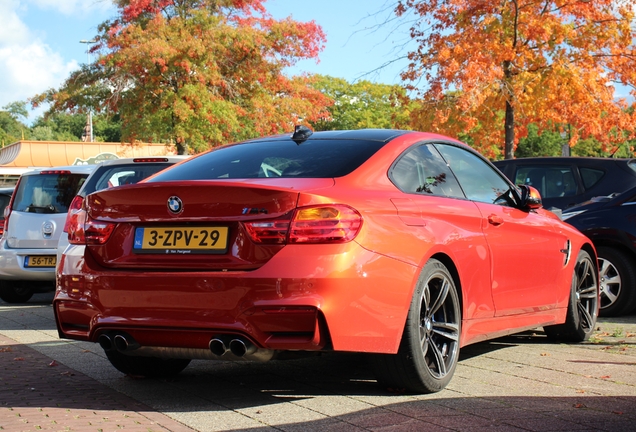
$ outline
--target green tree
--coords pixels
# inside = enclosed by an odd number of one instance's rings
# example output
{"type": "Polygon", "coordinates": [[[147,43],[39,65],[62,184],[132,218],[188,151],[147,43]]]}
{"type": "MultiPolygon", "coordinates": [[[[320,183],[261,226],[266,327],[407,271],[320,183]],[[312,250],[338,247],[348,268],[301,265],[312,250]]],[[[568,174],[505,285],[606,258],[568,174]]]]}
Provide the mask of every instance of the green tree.
{"type": "Polygon", "coordinates": [[[122,121],[122,140],[131,141],[175,142],[181,154],[188,150],[201,151],[216,145],[265,134],[290,132],[301,119],[311,122],[327,115],[325,108],[329,100],[312,87],[307,77],[286,77],[281,71],[301,59],[315,58],[323,47],[325,39],[321,28],[313,22],[301,23],[290,19],[274,20],[263,7],[264,0],[116,0],[118,18],[100,25],[93,52],[100,55],[96,61],[71,74],[59,90],[53,89],[34,98],[32,103],[50,102],[52,111],[86,112],[91,107],[95,112],[118,113],[122,121]]]}
{"type": "MultiPolygon", "coordinates": [[[[38,117],[33,123],[30,135],[32,140],[65,141],[79,141],[82,139],[87,121],[87,116],[83,114],[73,114],[66,112],[60,112],[58,113],[50,113],[46,115],[38,117]]],[[[100,142],[121,142],[121,121],[117,115],[98,114],[100,115],[93,115],[93,120],[94,140],[100,142]]]]}
{"type": "Polygon", "coordinates": [[[20,140],[24,138],[29,138],[29,128],[22,122],[18,119],[22,118],[26,120],[28,113],[26,109],[26,102],[18,102],[9,103],[0,110],[0,143],[4,148],[4,146],[20,140]]]}
{"type": "Polygon", "coordinates": [[[407,128],[409,123],[409,114],[410,102],[403,87],[394,85],[379,84],[364,80],[351,83],[343,79],[322,75],[316,75],[313,87],[320,91],[332,100],[333,104],[328,107],[329,117],[311,123],[316,130],[345,130],[367,128],[407,128]]]}
{"type": "Polygon", "coordinates": [[[538,126],[535,124],[531,124],[527,126],[528,132],[527,136],[520,139],[515,153],[517,157],[557,156],[562,155],[562,148],[564,141],[559,132],[549,131],[540,132],[538,126]]]}

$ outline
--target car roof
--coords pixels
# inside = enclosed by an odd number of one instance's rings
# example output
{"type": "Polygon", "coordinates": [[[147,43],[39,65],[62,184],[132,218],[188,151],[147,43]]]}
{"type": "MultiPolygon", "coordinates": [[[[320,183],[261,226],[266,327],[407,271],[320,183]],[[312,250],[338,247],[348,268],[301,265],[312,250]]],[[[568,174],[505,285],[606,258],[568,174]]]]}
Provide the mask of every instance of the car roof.
{"type": "Polygon", "coordinates": [[[125,158],[113,159],[99,162],[98,166],[113,166],[134,163],[148,163],[167,162],[176,163],[191,157],[190,155],[168,155],[166,156],[146,156],[125,158]]]}
{"type": "Polygon", "coordinates": [[[47,167],[34,169],[30,171],[26,172],[22,174],[23,176],[28,175],[36,175],[41,173],[44,171],[68,171],[73,174],[89,174],[95,169],[97,165],[92,164],[90,165],[75,165],[65,166],[47,167]]]}
{"type": "Polygon", "coordinates": [[[573,156],[556,156],[554,157],[546,156],[544,157],[529,157],[510,159],[500,160],[492,162],[496,165],[517,163],[515,164],[534,163],[555,163],[569,164],[583,162],[587,162],[604,164],[615,163],[636,163],[636,159],[632,158],[613,158],[595,157],[573,156]]]}
{"type": "MultiPolygon", "coordinates": [[[[313,140],[323,140],[334,139],[377,141],[387,142],[398,136],[411,133],[415,131],[388,129],[359,129],[357,130],[346,130],[320,131],[314,132],[307,138],[313,140]]],[[[278,140],[282,138],[290,139],[293,136],[289,134],[283,134],[281,135],[277,135],[259,138],[251,140],[243,141],[244,143],[251,142],[256,142],[278,140]]]]}

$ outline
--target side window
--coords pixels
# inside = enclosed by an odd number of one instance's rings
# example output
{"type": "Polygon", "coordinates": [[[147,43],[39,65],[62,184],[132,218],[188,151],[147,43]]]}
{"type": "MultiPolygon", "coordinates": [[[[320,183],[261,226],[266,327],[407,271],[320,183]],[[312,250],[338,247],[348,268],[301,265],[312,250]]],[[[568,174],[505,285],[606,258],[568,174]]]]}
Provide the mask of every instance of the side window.
{"type": "Polygon", "coordinates": [[[452,171],[457,178],[467,198],[474,201],[490,203],[503,203],[500,197],[510,189],[509,183],[495,170],[482,159],[468,151],[455,146],[443,144],[436,144],[435,146],[446,160],[452,171]]]}
{"type": "Polygon", "coordinates": [[[433,145],[421,145],[411,149],[400,157],[391,170],[390,175],[390,179],[402,192],[461,198],[465,198],[456,180],[445,161],[436,150],[433,145]]]}
{"type": "Polygon", "coordinates": [[[589,189],[595,185],[604,176],[604,172],[601,170],[594,169],[581,167],[579,170],[580,172],[585,189],[589,189]]]}
{"type": "Polygon", "coordinates": [[[535,187],[539,192],[543,198],[550,198],[576,195],[577,189],[574,174],[570,166],[555,166],[537,165],[535,166],[520,166],[517,170],[515,177],[515,184],[523,184],[535,187]]]}

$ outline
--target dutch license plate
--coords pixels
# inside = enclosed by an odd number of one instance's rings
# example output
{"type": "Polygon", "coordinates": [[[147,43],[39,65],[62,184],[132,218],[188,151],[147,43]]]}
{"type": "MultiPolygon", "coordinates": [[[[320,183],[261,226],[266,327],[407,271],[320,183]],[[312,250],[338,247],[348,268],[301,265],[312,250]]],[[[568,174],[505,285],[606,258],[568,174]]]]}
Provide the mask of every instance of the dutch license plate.
{"type": "Polygon", "coordinates": [[[56,255],[50,256],[25,256],[25,267],[56,267],[56,255]]]}
{"type": "Polygon", "coordinates": [[[162,253],[167,254],[202,253],[225,253],[227,249],[229,227],[138,227],[135,231],[134,245],[133,250],[138,253],[162,253]]]}

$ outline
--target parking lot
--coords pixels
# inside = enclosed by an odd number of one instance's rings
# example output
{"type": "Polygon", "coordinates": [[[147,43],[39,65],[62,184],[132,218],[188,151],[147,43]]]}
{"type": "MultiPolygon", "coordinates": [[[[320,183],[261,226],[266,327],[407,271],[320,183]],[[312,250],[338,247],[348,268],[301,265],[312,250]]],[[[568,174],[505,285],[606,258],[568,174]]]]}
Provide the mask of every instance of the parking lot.
{"type": "Polygon", "coordinates": [[[447,389],[432,395],[411,395],[379,389],[362,355],[354,354],[333,354],[317,357],[257,364],[195,361],[176,378],[168,380],[137,379],[117,372],[106,359],[99,345],[58,339],[50,302],[53,294],[40,294],[24,305],[0,304],[0,430],[21,431],[53,430],[84,431],[136,430],[143,431],[276,431],[338,430],[420,431],[543,431],[547,430],[608,431],[634,430],[636,419],[636,316],[600,320],[597,330],[590,342],[578,345],[553,344],[546,341],[540,330],[464,348],[456,373],[447,389]]]}

